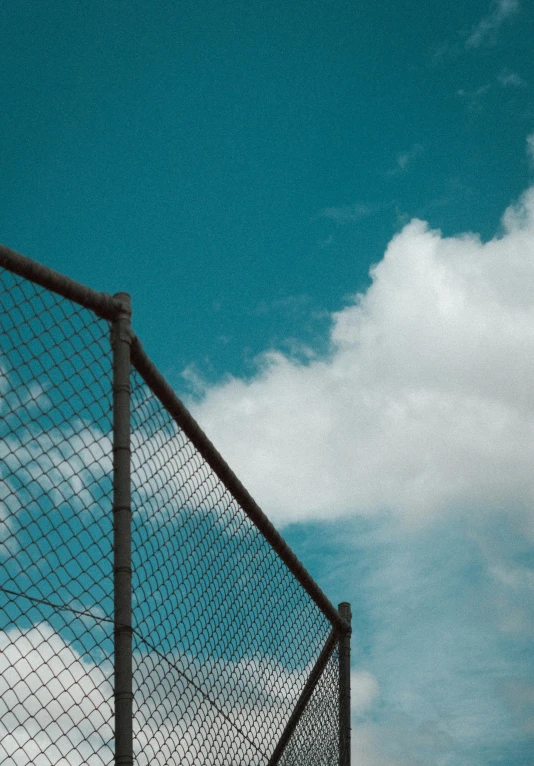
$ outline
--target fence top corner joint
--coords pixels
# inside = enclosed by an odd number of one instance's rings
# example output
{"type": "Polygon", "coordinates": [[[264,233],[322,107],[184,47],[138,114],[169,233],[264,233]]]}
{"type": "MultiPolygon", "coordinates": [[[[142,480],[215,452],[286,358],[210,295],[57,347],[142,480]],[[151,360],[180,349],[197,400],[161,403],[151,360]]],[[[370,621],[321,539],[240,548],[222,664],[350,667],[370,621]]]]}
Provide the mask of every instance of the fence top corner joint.
{"type": "Polygon", "coordinates": [[[125,306],[124,293],[119,293],[115,296],[96,291],[54,270],[49,267],[12,250],[4,245],[0,244],[0,265],[10,271],[83,306],[85,308],[90,309],[101,318],[111,321],[124,311],[125,306]]]}

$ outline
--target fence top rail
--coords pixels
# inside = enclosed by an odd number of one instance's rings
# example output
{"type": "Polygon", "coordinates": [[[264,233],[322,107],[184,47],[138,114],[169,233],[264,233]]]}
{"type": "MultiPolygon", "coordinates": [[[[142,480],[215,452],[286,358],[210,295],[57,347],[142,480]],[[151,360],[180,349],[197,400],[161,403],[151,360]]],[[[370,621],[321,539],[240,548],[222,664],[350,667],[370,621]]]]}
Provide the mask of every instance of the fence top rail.
{"type": "Polygon", "coordinates": [[[9,271],[14,273],[81,305],[86,308],[91,310],[100,317],[111,321],[116,317],[123,307],[121,300],[105,293],[98,292],[50,268],[12,250],[0,243],[0,265],[9,271]]]}
{"type": "Polygon", "coordinates": [[[351,627],[341,616],[315,581],[237,477],[149,358],[136,335],[133,335],[131,350],[132,354],[132,363],[147,385],[166,408],[177,424],[191,441],[218,477],[232,494],[247,515],[330,622],[337,632],[343,635],[351,632],[351,627]]]}

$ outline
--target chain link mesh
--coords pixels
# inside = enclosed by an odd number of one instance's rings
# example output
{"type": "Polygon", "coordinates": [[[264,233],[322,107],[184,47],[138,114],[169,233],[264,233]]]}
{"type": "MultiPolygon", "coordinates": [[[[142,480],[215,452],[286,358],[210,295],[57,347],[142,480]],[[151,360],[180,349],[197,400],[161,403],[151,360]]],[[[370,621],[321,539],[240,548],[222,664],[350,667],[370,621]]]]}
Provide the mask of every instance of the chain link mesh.
{"type": "MultiPolygon", "coordinates": [[[[193,445],[135,371],[132,376],[132,442],[134,626],[134,729],[136,758],[139,766],[147,764],[244,765],[267,764],[330,632],[332,626],[193,445]]],[[[307,759],[307,765],[325,762],[307,759]]]]}
{"type": "Polygon", "coordinates": [[[298,724],[289,741],[279,761],[279,766],[330,766],[339,762],[339,651],[337,645],[327,664],[298,724]]]}
{"type": "MultiPolygon", "coordinates": [[[[113,643],[112,369],[109,323],[73,302],[0,268],[0,763],[10,766],[102,766],[114,760],[113,643]]],[[[133,633],[134,699],[134,761],[136,765],[249,766],[268,764],[330,633],[331,624],[134,369],[131,378],[133,633]]],[[[339,764],[338,653],[335,648],[280,759],[282,766],[339,764]]]]}
{"type": "Polygon", "coordinates": [[[0,409],[0,762],[5,766],[99,766],[113,762],[112,642],[113,628],[113,603],[111,489],[111,365],[108,324],[81,307],[0,268],[0,409]]]}

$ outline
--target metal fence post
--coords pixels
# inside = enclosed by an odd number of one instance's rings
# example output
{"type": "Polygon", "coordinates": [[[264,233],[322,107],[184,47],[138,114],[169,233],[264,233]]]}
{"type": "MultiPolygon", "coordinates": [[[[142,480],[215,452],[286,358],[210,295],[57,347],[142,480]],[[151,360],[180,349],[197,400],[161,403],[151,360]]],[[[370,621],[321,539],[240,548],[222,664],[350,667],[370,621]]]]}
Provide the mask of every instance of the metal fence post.
{"type": "Polygon", "coordinates": [[[114,646],[115,668],[114,690],[115,710],[115,766],[133,766],[133,727],[132,718],[133,696],[132,669],[131,518],[130,461],[130,376],[131,312],[130,296],[126,293],[117,293],[114,297],[121,302],[122,308],[113,321],[112,330],[113,372],[113,516],[114,538],[114,646]]]}
{"type": "MultiPolygon", "coordinates": [[[[350,632],[346,632],[339,640],[339,749],[340,755],[339,762],[340,766],[350,766],[351,758],[351,710],[350,687],[350,632]]],[[[345,621],[350,625],[352,616],[349,602],[341,602],[338,607],[338,611],[345,621]]]]}

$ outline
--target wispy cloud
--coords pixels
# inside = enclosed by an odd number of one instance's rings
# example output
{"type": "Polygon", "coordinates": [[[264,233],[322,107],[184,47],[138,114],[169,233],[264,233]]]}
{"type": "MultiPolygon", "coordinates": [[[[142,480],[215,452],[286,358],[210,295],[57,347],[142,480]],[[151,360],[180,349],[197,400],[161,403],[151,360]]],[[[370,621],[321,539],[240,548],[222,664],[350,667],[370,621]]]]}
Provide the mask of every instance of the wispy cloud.
{"type": "MultiPolygon", "coordinates": [[[[531,666],[528,651],[532,641],[533,594],[526,584],[532,573],[517,565],[524,544],[511,525],[502,522],[494,527],[488,519],[461,521],[451,518],[416,534],[406,534],[386,524],[365,533],[363,525],[354,528],[354,555],[357,584],[353,593],[363,594],[364,610],[358,617],[377,626],[371,645],[359,655],[359,664],[375,679],[376,694],[362,710],[357,707],[360,686],[366,703],[366,677],[354,677],[353,731],[368,760],[354,760],[373,766],[413,766],[424,763],[428,766],[458,762],[470,766],[500,760],[497,754],[508,753],[510,763],[521,762],[529,743],[529,726],[534,708],[531,666]],[[493,556],[487,560],[475,537],[489,537],[495,547],[494,553],[513,574],[503,582],[493,573],[493,556]],[[370,736],[364,749],[361,735],[366,731],[370,736]],[[517,652],[513,654],[507,641],[512,641],[517,652]],[[482,741],[486,758],[481,757],[482,741]]],[[[354,646],[356,657],[361,646],[356,632],[354,646]]]]}
{"type": "Polygon", "coordinates": [[[518,0],[498,0],[494,4],[489,14],[480,21],[471,32],[465,43],[466,49],[475,49],[484,44],[494,42],[498,31],[504,22],[519,11],[519,4],[518,0]]]}
{"type": "Polygon", "coordinates": [[[527,148],[527,155],[529,159],[531,165],[534,169],[534,133],[532,133],[526,138],[527,148]]]}
{"type": "Polygon", "coordinates": [[[367,671],[359,669],[354,669],[351,673],[351,706],[353,714],[359,716],[365,713],[371,709],[379,697],[380,693],[379,686],[376,677],[367,671]]]}
{"type": "Polygon", "coordinates": [[[460,88],[456,91],[456,95],[463,100],[464,100],[469,111],[479,111],[482,107],[484,98],[492,88],[492,83],[486,83],[473,90],[460,88]]]}
{"type": "Polygon", "coordinates": [[[423,152],[423,146],[419,143],[414,143],[409,149],[398,154],[396,158],[396,166],[386,174],[390,176],[406,171],[409,165],[411,165],[415,159],[419,157],[423,152]]]}
{"type": "Polygon", "coordinates": [[[504,68],[492,81],[484,83],[476,88],[460,88],[456,91],[456,95],[465,101],[468,109],[472,111],[478,111],[482,109],[485,97],[491,92],[495,93],[496,89],[517,89],[525,87],[528,83],[516,73],[506,68],[504,68]]]}
{"type": "Polygon", "coordinates": [[[506,87],[518,88],[526,86],[526,81],[516,73],[506,68],[501,71],[497,77],[498,83],[503,87],[508,88],[506,87]]]}
{"type": "Polygon", "coordinates": [[[519,0],[494,0],[489,13],[476,24],[470,31],[464,30],[460,31],[454,40],[445,40],[441,43],[431,47],[429,51],[430,61],[433,65],[438,65],[451,58],[455,58],[468,51],[474,51],[485,45],[490,45],[496,42],[498,33],[503,24],[521,10],[519,0]]]}
{"type": "Polygon", "coordinates": [[[354,203],[349,205],[336,206],[323,208],[318,213],[319,217],[328,218],[340,224],[355,222],[372,214],[377,211],[378,207],[360,203],[354,203]]]}

